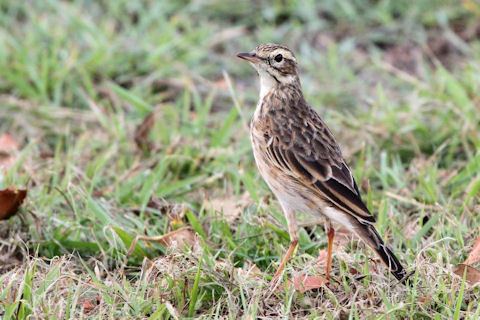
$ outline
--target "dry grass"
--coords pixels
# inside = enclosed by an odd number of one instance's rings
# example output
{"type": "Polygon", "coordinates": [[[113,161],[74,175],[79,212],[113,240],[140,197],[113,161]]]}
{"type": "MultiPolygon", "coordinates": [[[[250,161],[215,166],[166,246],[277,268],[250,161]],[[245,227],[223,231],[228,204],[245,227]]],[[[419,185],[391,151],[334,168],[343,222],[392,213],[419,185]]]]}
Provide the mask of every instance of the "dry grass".
{"type": "Polygon", "coordinates": [[[479,233],[480,124],[478,15],[474,1],[457,2],[339,1],[319,4],[289,1],[285,5],[211,2],[195,2],[185,5],[163,2],[66,2],[53,0],[26,4],[7,1],[0,5],[0,133],[10,132],[20,145],[14,166],[0,176],[0,186],[28,187],[28,199],[17,216],[0,223],[0,315],[5,319],[97,318],[154,319],[199,318],[420,319],[480,319],[480,286],[464,281],[452,271],[464,260],[479,233]],[[396,282],[368,249],[355,239],[346,238],[335,252],[333,284],[303,293],[295,290],[290,281],[298,274],[319,275],[322,269],[317,257],[327,244],[322,227],[303,228],[298,251],[288,266],[281,285],[273,291],[268,285],[279,259],[289,243],[285,222],[277,203],[256,172],[245,127],[258,97],[254,72],[234,59],[235,52],[251,49],[259,42],[283,42],[294,49],[301,64],[303,84],[308,100],[322,113],[341,143],[370,209],[377,214],[377,227],[412,273],[413,285],[407,289],[396,282]],[[186,226],[195,232],[195,245],[183,248],[165,241],[164,245],[139,243],[130,257],[126,253],[136,235],[159,236],[186,226]]]}

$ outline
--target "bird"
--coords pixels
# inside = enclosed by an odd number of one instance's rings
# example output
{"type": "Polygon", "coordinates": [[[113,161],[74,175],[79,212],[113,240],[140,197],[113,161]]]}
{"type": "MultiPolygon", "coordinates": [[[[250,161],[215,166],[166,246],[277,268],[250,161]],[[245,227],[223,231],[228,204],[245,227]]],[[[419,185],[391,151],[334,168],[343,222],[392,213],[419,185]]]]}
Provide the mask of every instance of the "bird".
{"type": "Polygon", "coordinates": [[[374,226],[376,220],[363,201],[358,187],[351,170],[344,159],[340,148],[331,131],[321,117],[307,102],[302,91],[296,58],[293,52],[285,46],[276,44],[260,44],[253,51],[238,53],[237,57],[247,61],[258,72],[260,83],[259,100],[250,123],[250,137],[255,161],[260,174],[277,199],[280,205],[287,222],[290,244],[271,281],[278,281],[286,265],[298,245],[299,213],[304,213],[324,221],[328,240],[327,245],[326,282],[329,283],[332,266],[333,242],[336,230],[342,227],[356,235],[375,251],[396,279],[405,284],[407,276],[405,269],[393,252],[385,243],[374,226]]]}

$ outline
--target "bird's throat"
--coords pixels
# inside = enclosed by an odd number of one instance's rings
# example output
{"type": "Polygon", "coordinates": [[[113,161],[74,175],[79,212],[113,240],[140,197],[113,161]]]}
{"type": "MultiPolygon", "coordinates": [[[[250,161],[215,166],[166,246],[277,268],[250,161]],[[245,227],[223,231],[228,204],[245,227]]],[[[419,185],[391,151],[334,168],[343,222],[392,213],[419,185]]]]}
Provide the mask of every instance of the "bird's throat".
{"type": "Polygon", "coordinates": [[[273,89],[279,84],[277,80],[265,71],[263,70],[259,70],[260,82],[260,96],[259,94],[260,101],[273,89]]]}

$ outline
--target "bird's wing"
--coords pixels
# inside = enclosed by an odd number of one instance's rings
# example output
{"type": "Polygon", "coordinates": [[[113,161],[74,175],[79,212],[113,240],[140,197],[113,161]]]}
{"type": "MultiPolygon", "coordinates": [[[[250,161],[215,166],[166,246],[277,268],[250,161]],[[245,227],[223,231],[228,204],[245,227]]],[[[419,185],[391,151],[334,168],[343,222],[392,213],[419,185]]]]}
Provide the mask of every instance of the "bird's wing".
{"type": "Polygon", "coordinates": [[[318,191],[341,210],[361,220],[374,223],[375,220],[362,200],[359,190],[350,170],[342,157],[340,149],[333,136],[321,118],[312,109],[308,109],[308,113],[302,114],[290,115],[285,119],[286,114],[277,112],[271,119],[267,148],[267,153],[273,164],[294,177],[302,183],[318,191]]]}

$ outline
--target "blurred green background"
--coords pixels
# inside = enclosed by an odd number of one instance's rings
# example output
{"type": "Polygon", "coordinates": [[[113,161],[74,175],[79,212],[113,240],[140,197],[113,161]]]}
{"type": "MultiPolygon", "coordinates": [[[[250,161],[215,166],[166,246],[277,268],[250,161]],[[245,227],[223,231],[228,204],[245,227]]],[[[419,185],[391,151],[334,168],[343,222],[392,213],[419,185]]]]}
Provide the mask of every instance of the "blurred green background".
{"type": "MultiPolygon", "coordinates": [[[[189,317],[222,318],[293,317],[362,319],[369,318],[458,319],[479,318],[479,290],[451,273],[453,267],[464,260],[479,233],[478,194],[480,187],[479,121],[480,49],[480,2],[472,0],[460,1],[423,0],[419,1],[370,0],[358,1],[17,1],[0,1],[0,134],[10,134],[20,146],[14,153],[15,164],[1,174],[0,187],[28,188],[28,198],[19,215],[0,223],[0,313],[6,319],[17,317],[176,318],[189,317]],[[326,120],[340,143],[371,210],[377,214],[377,227],[412,272],[416,269],[414,290],[391,286],[385,269],[371,269],[372,254],[352,239],[334,259],[337,286],[301,293],[286,285],[272,295],[267,284],[289,242],[282,213],[254,167],[247,127],[258,98],[258,83],[255,71],[235,57],[237,52],[250,50],[264,42],[282,43],[296,52],[306,98],[326,120]],[[199,239],[193,249],[176,250],[164,245],[139,243],[131,257],[125,255],[135,235],[161,235],[185,226],[192,227],[199,239]],[[367,276],[357,279],[350,267],[367,276]],[[253,265],[257,273],[244,275],[253,265]]],[[[302,228],[299,250],[287,269],[284,282],[297,272],[319,273],[315,263],[318,252],[327,246],[323,227],[302,228]]]]}

